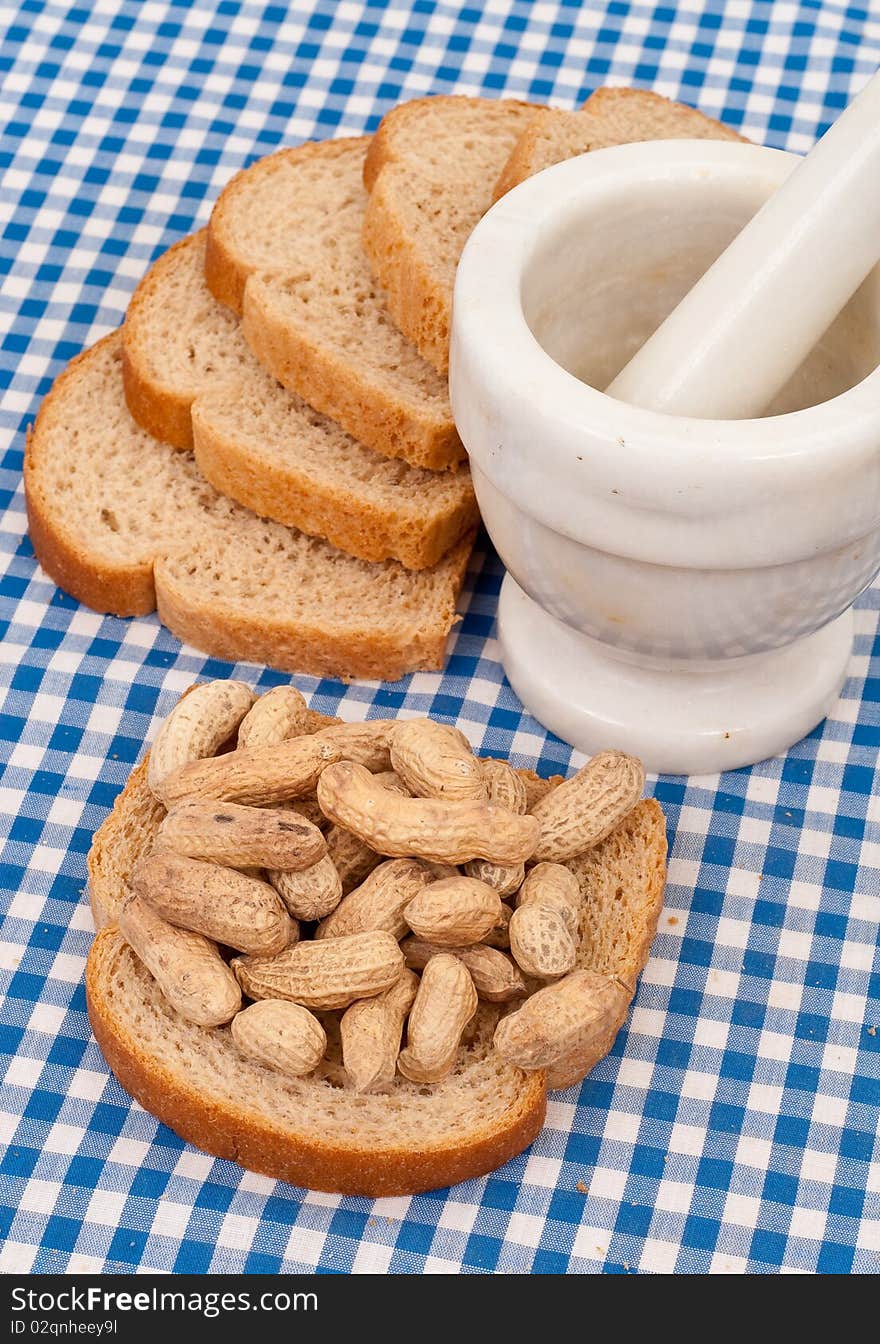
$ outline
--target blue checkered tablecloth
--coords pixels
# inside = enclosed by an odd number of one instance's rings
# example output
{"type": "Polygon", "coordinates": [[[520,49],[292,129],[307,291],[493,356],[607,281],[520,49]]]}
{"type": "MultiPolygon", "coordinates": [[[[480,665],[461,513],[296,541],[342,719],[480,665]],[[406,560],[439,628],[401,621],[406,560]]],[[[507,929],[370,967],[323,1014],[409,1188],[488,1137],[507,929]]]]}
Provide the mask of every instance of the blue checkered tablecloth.
{"type": "MultiPolygon", "coordinates": [[[[95,615],[56,590],[36,566],[26,534],[21,478],[23,431],[64,362],[121,320],[132,288],[157,253],[207,219],[212,201],[235,169],[286,142],[369,130],[395,101],[432,92],[508,95],[573,107],[602,82],[637,84],[696,103],[763,142],[804,152],[880,62],[880,19],[875,0],[670,0],[670,4],[423,0],[401,3],[128,0],[0,3],[0,267],[2,422],[0,886],[2,891],[0,1046],[5,1074],[0,1115],[0,1270],[23,1271],[595,1272],[877,1272],[880,1267],[880,971],[877,950],[880,874],[878,586],[859,599],[852,673],[831,719],[786,757],[717,778],[656,780],[672,839],[668,895],[657,940],[626,1029],[583,1087],[551,1098],[546,1129],[529,1151],[488,1178],[416,1198],[372,1201],[307,1194],[198,1153],[132,1103],[109,1073],[88,1029],[81,978],[92,931],[83,892],[89,841],[160,719],[195,677],[239,675],[267,687],[285,679],[251,666],[230,668],[181,645],[152,618],[126,621],[95,615]]],[[[570,751],[524,714],[500,670],[493,618],[501,574],[497,560],[480,554],[472,566],[464,616],[445,675],[420,675],[391,686],[296,679],[316,707],[354,717],[404,708],[457,719],[478,746],[550,772],[570,765],[570,751]]]]}

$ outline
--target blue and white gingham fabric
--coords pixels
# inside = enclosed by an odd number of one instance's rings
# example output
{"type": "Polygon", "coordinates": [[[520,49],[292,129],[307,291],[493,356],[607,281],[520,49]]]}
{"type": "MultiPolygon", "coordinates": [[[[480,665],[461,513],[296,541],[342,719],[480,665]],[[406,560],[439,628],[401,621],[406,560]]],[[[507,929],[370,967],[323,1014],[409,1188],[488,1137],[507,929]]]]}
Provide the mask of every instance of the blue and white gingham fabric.
{"type": "MultiPolygon", "coordinates": [[[[422,0],[400,3],[125,0],[2,0],[0,66],[2,480],[0,877],[5,915],[0,942],[0,1043],[5,1071],[0,1120],[0,1267],[3,1271],[636,1272],[875,1272],[880,1268],[880,981],[876,938],[880,898],[878,587],[859,599],[852,673],[831,719],[784,758],[720,777],[656,782],[671,831],[670,883],[659,934],[626,1030],[583,1087],[551,1098],[546,1129],[529,1151],[488,1178],[416,1198],[374,1202],[305,1193],[196,1152],[132,1103],[109,1073],[88,1029],[81,978],[92,929],[83,896],[86,850],[133,764],[180,691],[198,677],[241,675],[265,688],[285,679],[251,666],[229,667],[183,647],[152,618],[124,621],[93,614],[57,591],[36,566],[26,534],[21,475],[24,429],[65,361],[121,321],[132,288],[157,253],[207,219],[211,203],[234,170],[283,143],[369,130],[395,101],[432,92],[508,95],[573,107],[602,82],[637,84],[692,102],[763,142],[804,152],[880,63],[880,23],[874,0],[669,0],[669,4],[422,0]]],[[[523,713],[500,670],[493,620],[501,570],[495,558],[476,557],[464,614],[445,675],[420,675],[391,686],[296,679],[316,707],[354,717],[406,708],[457,720],[478,746],[548,772],[568,767],[571,753],[523,713]]]]}

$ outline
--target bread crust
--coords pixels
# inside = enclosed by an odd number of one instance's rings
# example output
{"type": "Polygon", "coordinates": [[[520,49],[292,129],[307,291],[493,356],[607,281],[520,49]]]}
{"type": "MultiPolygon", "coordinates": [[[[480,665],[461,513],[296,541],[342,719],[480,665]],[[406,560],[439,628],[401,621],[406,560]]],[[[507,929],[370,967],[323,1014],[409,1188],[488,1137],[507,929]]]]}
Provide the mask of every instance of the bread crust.
{"type": "Polygon", "coordinates": [[[666,881],[668,844],[666,833],[666,819],[660,804],[652,797],[640,801],[633,813],[621,823],[623,827],[634,824],[638,817],[649,817],[652,834],[652,842],[650,848],[651,868],[639,937],[631,941],[628,957],[622,962],[618,974],[635,984],[649,958],[663,904],[666,881]]]}
{"type": "Polygon", "coordinates": [[[70,363],[45,398],[26,445],[24,476],[30,538],[38,561],[57,585],[90,608],[123,616],[140,616],[158,609],[161,621],[178,637],[213,655],[229,660],[262,662],[284,671],[308,673],[319,676],[364,677],[395,681],[410,671],[442,668],[447,637],[456,617],[455,607],[475,537],[471,531],[443,558],[445,588],[435,617],[417,625],[404,642],[376,626],[339,634],[301,620],[279,618],[268,624],[259,612],[206,603],[196,590],[180,579],[158,545],[153,559],[112,565],[69,534],[41,476],[42,430],[51,420],[65,387],[99,350],[119,347],[120,335],[115,331],[70,363]]]}

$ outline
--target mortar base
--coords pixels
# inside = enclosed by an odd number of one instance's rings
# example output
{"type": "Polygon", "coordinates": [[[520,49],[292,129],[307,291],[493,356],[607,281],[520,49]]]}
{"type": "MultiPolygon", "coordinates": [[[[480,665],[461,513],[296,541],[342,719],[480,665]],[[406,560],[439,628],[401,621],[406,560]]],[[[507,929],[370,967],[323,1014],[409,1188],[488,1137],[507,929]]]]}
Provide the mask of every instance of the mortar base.
{"type": "Polygon", "coordinates": [[[498,627],[505,673],[527,711],[558,736],[588,756],[610,746],[640,757],[650,772],[683,775],[712,774],[752,764],[786,751],[825,718],[841,693],[853,644],[854,624],[851,609],[818,631],[792,645],[760,654],[695,668],[650,667],[623,659],[611,649],[565,625],[528,597],[508,573],[504,579],[499,600],[498,627]]]}

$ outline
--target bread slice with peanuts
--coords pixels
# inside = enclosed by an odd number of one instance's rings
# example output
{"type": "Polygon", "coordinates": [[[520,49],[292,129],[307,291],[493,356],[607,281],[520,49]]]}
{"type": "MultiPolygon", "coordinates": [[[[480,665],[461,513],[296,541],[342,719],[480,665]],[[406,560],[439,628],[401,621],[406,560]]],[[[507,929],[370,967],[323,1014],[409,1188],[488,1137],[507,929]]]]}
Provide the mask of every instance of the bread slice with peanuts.
{"type": "MultiPolygon", "coordinates": [[[[114,1074],[145,1108],[200,1148],[277,1178],[316,1189],[369,1196],[414,1193],[487,1173],[522,1151],[541,1131],[548,1084],[568,1085],[584,1076],[611,1046],[650,950],[662,901],[666,845],[663,814],[654,800],[643,800],[593,849],[566,862],[578,926],[577,975],[620,986],[598,1032],[566,1036],[571,1048],[547,1070],[511,1063],[496,1045],[505,1016],[530,988],[508,954],[475,941],[462,948],[408,936],[407,908],[422,891],[432,895],[412,922],[437,934],[454,883],[482,887],[476,879],[447,877],[448,866],[417,859],[386,859],[387,877],[368,879],[343,920],[329,920],[320,941],[309,942],[308,924],[280,954],[234,957],[231,969],[256,1011],[232,993],[236,981],[205,935],[164,924],[164,916],[196,924],[182,898],[153,900],[153,868],[169,865],[167,843],[192,848],[192,830],[164,826],[166,810],[148,784],[149,759],[137,767],[97,835],[89,857],[89,893],[98,934],[87,961],[87,1008],[96,1038],[114,1074]],[[176,962],[194,946],[211,1001],[197,1003],[176,962]],[[169,960],[157,956],[147,938],[153,926],[169,929],[169,960]],[[393,1065],[406,1016],[411,1019],[398,1070],[393,1065]],[[383,888],[399,879],[405,885],[400,901],[383,888]],[[456,1011],[438,1011],[451,993],[456,1011]]],[[[382,752],[366,744],[394,743],[393,724],[372,733],[312,714],[298,719],[294,731],[342,746],[348,738],[372,765],[385,766],[382,752]]],[[[172,776],[154,777],[159,793],[183,777],[208,738],[196,723],[198,704],[162,739],[163,759],[173,765],[172,776]]],[[[418,801],[443,808],[441,772],[415,769],[409,730],[402,735],[413,777],[436,796],[418,801]]],[[[528,808],[538,808],[560,783],[519,770],[528,808]]],[[[288,863],[301,864],[321,847],[311,822],[296,834],[288,863]]],[[[238,880],[245,902],[268,900],[254,873],[238,880]]],[[[225,697],[242,721],[253,711],[243,693],[225,697]]],[[[203,856],[178,863],[182,877],[210,866],[203,856]]],[[[268,748],[244,746],[233,755],[256,761],[268,748]]],[[[386,788],[398,777],[378,772],[395,807],[407,800],[386,788]]],[[[476,800],[444,804],[450,808],[497,806],[476,800]]],[[[484,886],[494,917],[501,898],[484,886]]],[[[275,806],[310,807],[307,797],[275,806]]],[[[404,809],[415,825],[423,814],[404,809]]],[[[477,938],[483,922],[463,934],[477,938]]],[[[241,766],[225,772],[238,780],[241,766]]]]}

